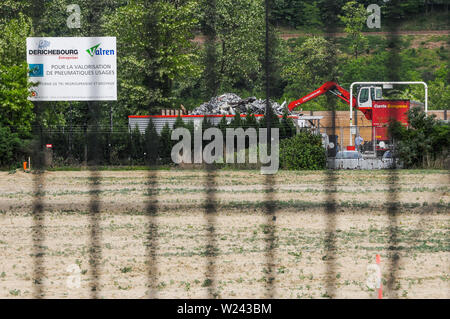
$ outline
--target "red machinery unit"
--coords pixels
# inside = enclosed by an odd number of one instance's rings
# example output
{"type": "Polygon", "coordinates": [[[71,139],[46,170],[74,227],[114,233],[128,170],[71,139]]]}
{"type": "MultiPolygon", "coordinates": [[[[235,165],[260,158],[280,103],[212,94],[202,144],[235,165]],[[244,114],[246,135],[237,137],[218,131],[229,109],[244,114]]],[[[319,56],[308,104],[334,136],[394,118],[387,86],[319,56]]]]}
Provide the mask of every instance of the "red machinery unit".
{"type": "Polygon", "coordinates": [[[388,130],[388,124],[393,120],[397,121],[401,123],[406,126],[408,125],[408,116],[407,114],[410,108],[410,100],[379,100],[373,101],[372,118],[372,126],[375,127],[375,139],[382,141],[389,141],[388,130]]]}
{"type": "MultiPolygon", "coordinates": [[[[407,114],[410,108],[412,102],[408,100],[386,100],[382,98],[382,88],[375,86],[370,86],[359,89],[358,98],[353,97],[352,105],[364,114],[366,118],[372,122],[372,139],[377,141],[376,150],[381,151],[387,150],[389,145],[388,128],[389,123],[393,120],[400,122],[404,125],[408,125],[408,118],[407,114]]],[[[297,100],[290,103],[288,107],[290,111],[299,106],[325,93],[330,92],[340,98],[348,104],[350,104],[350,93],[335,82],[330,81],[325,83],[318,89],[297,100]]]]}

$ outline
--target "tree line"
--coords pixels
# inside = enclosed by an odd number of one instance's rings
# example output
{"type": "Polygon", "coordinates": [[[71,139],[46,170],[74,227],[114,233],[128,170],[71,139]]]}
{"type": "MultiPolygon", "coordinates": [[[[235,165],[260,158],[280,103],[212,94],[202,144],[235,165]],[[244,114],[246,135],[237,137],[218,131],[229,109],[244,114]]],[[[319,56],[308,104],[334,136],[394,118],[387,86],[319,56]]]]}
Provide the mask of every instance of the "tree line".
{"type": "MultiPolygon", "coordinates": [[[[258,0],[80,0],[76,2],[81,8],[81,28],[68,28],[67,24],[69,0],[3,0],[0,9],[0,123],[0,131],[6,144],[4,153],[12,152],[12,158],[17,162],[27,153],[33,136],[38,134],[39,130],[32,132],[33,127],[49,131],[62,130],[79,127],[83,139],[96,125],[108,127],[112,118],[113,130],[127,126],[128,115],[158,114],[161,109],[178,108],[181,104],[190,109],[221,93],[234,92],[243,97],[253,96],[264,97],[266,63],[270,63],[270,93],[272,98],[281,102],[294,100],[312,91],[326,81],[335,80],[345,87],[354,81],[391,80],[392,47],[396,48],[397,73],[405,80],[424,80],[430,84],[430,109],[448,109],[450,73],[448,66],[450,59],[448,46],[427,49],[426,44],[417,47],[409,37],[398,38],[395,43],[389,38],[363,35],[366,14],[365,8],[370,1],[305,1],[271,0],[269,21],[270,33],[270,56],[267,60],[265,44],[266,28],[264,1],[258,0]],[[118,56],[118,102],[96,102],[98,114],[94,115],[89,104],[85,102],[49,102],[32,104],[28,99],[28,89],[25,39],[32,36],[116,36],[118,56]],[[303,23],[328,31],[330,26],[341,28],[348,36],[341,38],[330,38],[320,35],[305,36],[287,41],[283,40],[276,26],[289,25],[296,27],[303,23]],[[206,42],[193,41],[204,34],[206,42]],[[296,20],[290,16],[300,14],[296,20]]],[[[422,12],[424,6],[430,10],[444,4],[438,2],[409,0],[383,3],[383,10],[405,16],[422,12]]],[[[329,100],[321,97],[304,105],[304,109],[325,110],[329,108],[329,100]]],[[[401,96],[423,100],[423,92],[415,87],[394,93],[401,96]]],[[[337,109],[348,109],[339,101],[335,103],[337,109]]]]}
{"type": "MultiPolygon", "coordinates": [[[[85,131],[78,127],[68,130],[62,128],[46,129],[42,131],[42,137],[47,143],[52,145],[53,166],[76,166],[90,164],[95,159],[98,165],[168,165],[173,164],[171,156],[172,147],[178,142],[171,139],[172,131],[178,128],[186,128],[194,136],[195,127],[193,121],[184,122],[179,115],[171,128],[167,122],[158,135],[155,124],[151,118],[143,134],[138,127],[116,126],[111,133],[108,128],[100,128],[85,131]],[[85,146],[89,152],[85,154],[85,146]],[[95,139],[96,145],[92,145],[95,139]],[[95,152],[91,151],[95,148],[95,152]]],[[[280,140],[292,138],[296,133],[296,129],[292,120],[285,113],[281,119],[273,114],[261,120],[257,120],[253,114],[247,114],[244,118],[237,114],[229,121],[224,115],[218,124],[214,125],[208,117],[203,117],[201,131],[205,131],[209,128],[216,127],[221,130],[225,145],[226,130],[240,128],[245,129],[254,128],[258,134],[260,128],[267,128],[270,120],[270,127],[279,129],[280,140]]],[[[0,130],[0,145],[4,145],[8,151],[0,153],[0,167],[11,163],[13,154],[12,144],[8,142],[4,134],[0,130]]],[[[249,141],[247,137],[245,147],[249,148],[249,141]]],[[[206,146],[206,141],[202,147],[206,146]]]]}

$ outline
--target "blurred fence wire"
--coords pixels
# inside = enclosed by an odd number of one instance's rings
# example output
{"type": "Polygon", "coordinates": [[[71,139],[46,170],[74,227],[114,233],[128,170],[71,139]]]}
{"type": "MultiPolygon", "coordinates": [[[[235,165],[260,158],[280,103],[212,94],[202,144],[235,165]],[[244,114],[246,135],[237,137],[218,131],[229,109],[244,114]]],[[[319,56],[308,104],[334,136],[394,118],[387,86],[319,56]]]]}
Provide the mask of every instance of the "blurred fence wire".
{"type": "MultiPolygon", "coordinates": [[[[102,249],[101,212],[102,198],[100,194],[102,180],[98,165],[147,165],[149,169],[146,210],[148,225],[146,241],[147,253],[147,269],[148,279],[146,297],[157,298],[158,268],[158,238],[159,228],[157,220],[159,210],[157,190],[158,184],[158,171],[150,169],[158,165],[171,163],[170,152],[173,143],[170,139],[170,131],[158,136],[155,130],[148,129],[144,134],[132,128],[103,126],[99,125],[101,102],[88,102],[89,120],[83,125],[72,125],[65,127],[43,128],[38,122],[34,126],[35,146],[33,185],[34,185],[33,219],[34,298],[42,298],[45,294],[45,256],[42,249],[45,239],[46,220],[45,215],[45,163],[44,144],[53,144],[53,161],[59,164],[86,164],[90,171],[89,186],[90,242],[91,298],[101,297],[102,277],[102,249]]],[[[211,165],[207,165],[202,168],[207,173],[202,181],[207,194],[203,208],[207,227],[206,248],[207,263],[204,273],[208,299],[217,297],[217,240],[216,226],[218,206],[216,197],[217,175],[217,168],[211,165]]],[[[326,280],[323,284],[326,288],[326,295],[331,298],[336,297],[336,266],[338,262],[336,234],[337,203],[336,199],[337,177],[335,170],[327,170],[325,187],[326,198],[325,249],[326,280]]],[[[265,186],[264,210],[266,214],[265,251],[266,284],[265,298],[276,298],[276,273],[274,269],[276,254],[277,232],[277,215],[278,211],[274,197],[276,182],[274,176],[268,175],[265,179],[265,186]]],[[[386,199],[389,230],[389,277],[387,287],[389,297],[396,298],[394,287],[400,262],[397,233],[398,229],[398,173],[395,169],[390,171],[388,183],[389,191],[386,199]]],[[[217,77],[215,65],[217,61],[216,4],[215,0],[205,1],[208,24],[203,27],[206,38],[206,70],[204,76],[207,82],[208,96],[214,96],[217,92],[217,77]]],[[[265,49],[264,70],[266,101],[270,101],[272,91],[273,53],[274,19],[269,11],[274,1],[265,0],[265,49]]],[[[388,80],[399,80],[398,67],[398,30],[394,22],[388,36],[390,47],[388,63],[390,72],[388,80]]],[[[329,97],[327,102],[331,116],[331,124],[326,127],[328,135],[342,135],[342,125],[336,126],[336,103],[333,97],[329,97]]],[[[285,120],[275,125],[270,116],[264,121],[269,129],[274,125],[282,130],[281,139],[296,135],[296,127],[285,120]]],[[[323,5],[328,15],[337,15],[337,2],[326,0],[323,5]]],[[[44,7],[44,1],[35,1],[36,9],[35,25],[40,25],[39,6],[44,7]]],[[[325,35],[337,32],[331,20],[325,27],[325,35]]],[[[94,19],[98,8],[94,6],[89,14],[90,19],[94,19]]],[[[256,121],[247,126],[243,121],[241,128],[257,127],[256,121]]],[[[35,111],[38,115],[41,109],[40,103],[35,103],[35,111]]],[[[330,74],[330,80],[336,78],[337,74],[330,74]]],[[[101,29],[88,30],[93,34],[101,29]]],[[[335,38],[329,37],[327,41],[334,42],[335,38]]],[[[399,1],[391,1],[392,5],[396,5],[399,1]]]]}

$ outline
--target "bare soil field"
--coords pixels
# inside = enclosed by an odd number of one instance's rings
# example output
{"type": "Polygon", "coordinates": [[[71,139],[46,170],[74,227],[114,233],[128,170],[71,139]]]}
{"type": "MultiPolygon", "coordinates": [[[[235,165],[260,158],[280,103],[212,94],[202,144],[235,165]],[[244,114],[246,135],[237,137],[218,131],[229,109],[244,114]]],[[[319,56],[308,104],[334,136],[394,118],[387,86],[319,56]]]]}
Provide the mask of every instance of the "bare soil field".
{"type": "Polygon", "coordinates": [[[377,292],[368,285],[368,266],[375,263],[375,254],[380,254],[384,298],[449,298],[450,216],[449,176],[447,171],[388,171],[280,172],[273,177],[261,176],[258,171],[240,171],[222,170],[211,173],[199,170],[162,170],[158,171],[98,171],[96,179],[90,171],[66,172],[46,172],[36,185],[38,174],[0,172],[0,298],[108,298],[265,298],[377,298],[377,292]],[[32,208],[37,204],[43,204],[43,214],[37,217],[32,208]],[[42,195],[42,203],[35,202],[38,188],[42,195]],[[98,245],[97,255],[92,253],[92,244],[98,245]]]}

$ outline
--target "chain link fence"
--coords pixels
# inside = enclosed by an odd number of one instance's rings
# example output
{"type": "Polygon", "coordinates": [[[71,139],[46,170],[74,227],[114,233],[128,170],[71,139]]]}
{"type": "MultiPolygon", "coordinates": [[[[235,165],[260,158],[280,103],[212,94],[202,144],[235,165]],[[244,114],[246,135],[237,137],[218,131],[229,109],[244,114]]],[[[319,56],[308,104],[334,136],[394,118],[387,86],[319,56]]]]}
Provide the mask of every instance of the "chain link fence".
{"type": "MultiPolygon", "coordinates": [[[[206,234],[203,238],[205,248],[202,257],[206,257],[202,281],[207,289],[207,298],[218,298],[219,294],[218,265],[220,240],[218,230],[218,216],[226,210],[218,199],[220,170],[228,166],[202,163],[197,165],[175,165],[171,153],[175,143],[171,138],[172,129],[183,126],[194,135],[195,127],[194,122],[177,123],[165,126],[158,133],[154,122],[149,121],[144,129],[140,127],[101,125],[102,102],[87,102],[87,117],[86,124],[49,128],[37,123],[33,126],[34,141],[32,159],[33,177],[32,232],[34,269],[33,278],[33,298],[44,298],[46,289],[44,278],[48,277],[46,266],[45,231],[51,222],[46,215],[47,207],[51,201],[45,190],[52,181],[48,176],[47,169],[62,167],[88,167],[89,201],[88,205],[89,221],[89,289],[91,298],[100,298],[104,265],[105,267],[102,217],[104,201],[102,194],[105,181],[101,169],[110,166],[139,166],[144,169],[146,190],[145,215],[148,227],[145,231],[146,262],[143,266],[147,279],[145,297],[158,299],[161,270],[161,237],[160,213],[170,211],[181,218],[189,219],[189,214],[184,212],[185,207],[167,206],[159,197],[162,168],[193,170],[192,174],[204,194],[203,204],[195,208],[202,212],[206,228],[206,234]]],[[[342,121],[337,109],[335,97],[327,96],[327,118],[322,120],[322,125],[304,128],[298,118],[268,116],[258,122],[255,118],[237,116],[230,119],[230,123],[209,123],[205,116],[201,132],[215,126],[225,134],[226,128],[267,128],[269,132],[265,143],[271,143],[271,128],[278,128],[281,142],[294,136],[305,129],[320,136],[326,156],[331,159],[351,145],[355,145],[354,136],[361,135],[364,141],[358,148],[365,155],[376,155],[378,143],[372,126],[365,123],[358,126],[358,132],[351,132],[352,128],[342,121]]],[[[324,235],[322,249],[326,275],[322,284],[325,289],[323,296],[333,298],[337,296],[338,282],[339,239],[338,219],[342,205],[337,198],[337,194],[342,185],[338,184],[339,172],[327,168],[323,185],[324,195],[317,205],[324,209],[325,215],[321,231],[324,235]]],[[[264,299],[277,297],[277,279],[283,272],[275,267],[278,263],[277,248],[280,230],[277,225],[277,218],[283,214],[283,206],[275,197],[278,188],[276,175],[266,175],[262,185],[263,195],[259,208],[263,212],[264,256],[264,299]]],[[[388,189],[385,198],[381,198],[388,230],[388,275],[386,289],[388,298],[399,298],[398,291],[395,287],[402,262],[399,253],[399,227],[401,223],[399,191],[401,187],[399,173],[395,165],[387,173],[386,185],[388,189]]],[[[204,78],[210,96],[217,94],[217,49],[216,0],[209,0],[204,3],[207,24],[203,26],[206,61],[204,78]]],[[[269,102],[274,94],[274,48],[275,20],[271,13],[273,1],[265,0],[264,48],[263,70],[265,99],[269,102]]],[[[399,69],[399,35],[395,17],[393,16],[387,38],[389,50],[386,62],[389,66],[388,79],[393,81],[402,79],[399,69]]],[[[336,42],[336,25],[331,18],[323,28],[324,38],[331,43],[336,42]]],[[[327,16],[337,16],[339,1],[322,1],[327,16]]],[[[39,13],[45,1],[34,1],[36,7],[34,23],[38,26],[44,23],[39,13]]],[[[86,19],[94,20],[104,6],[93,5],[86,13],[86,19]]],[[[260,168],[261,163],[230,166],[239,169],[253,171],[260,168]]],[[[92,23],[92,30],[82,31],[86,35],[101,35],[100,23],[92,23]]],[[[44,102],[35,102],[36,118],[45,108],[44,102]]],[[[301,214],[310,208],[299,205],[296,213],[301,214]]],[[[336,51],[332,53],[336,60],[327,63],[338,63],[336,51]]],[[[244,142],[247,150],[251,140],[247,138],[244,142]]],[[[399,5],[399,1],[389,1],[392,6],[399,5]]],[[[338,74],[330,74],[330,79],[335,79],[338,74]]],[[[208,145],[207,141],[202,141],[202,147],[208,145]]],[[[71,204],[60,209],[69,209],[71,204]]],[[[145,6],[152,1],[144,1],[145,6]]]]}

